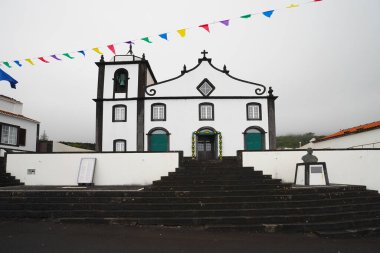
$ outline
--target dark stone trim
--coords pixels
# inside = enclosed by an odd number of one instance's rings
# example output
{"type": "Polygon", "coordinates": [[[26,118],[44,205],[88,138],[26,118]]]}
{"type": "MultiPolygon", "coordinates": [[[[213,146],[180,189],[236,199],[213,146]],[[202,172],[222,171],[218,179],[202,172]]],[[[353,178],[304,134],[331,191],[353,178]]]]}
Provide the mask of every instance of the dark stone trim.
{"type": "Polygon", "coordinates": [[[205,61],[209,63],[211,67],[220,72],[225,74],[229,77],[237,81],[243,82],[249,84],[254,85],[260,87],[255,89],[255,93],[258,95],[262,95],[266,92],[266,87],[264,85],[248,81],[243,80],[235,77],[229,74],[229,72],[226,67],[224,65],[223,70],[216,67],[211,63],[212,59],[210,58],[204,57],[200,59],[198,59],[198,64],[194,67],[188,70],[187,70],[185,65],[184,68],[179,76],[163,81],[154,84],[147,87],[146,88],[146,94],[150,96],[154,96],[156,94],[156,90],[153,88],[154,86],[169,82],[177,79],[194,70],[199,67],[201,63],[205,61]]]}
{"type": "Polygon", "coordinates": [[[204,78],[197,87],[196,87],[199,92],[204,96],[202,97],[209,97],[214,90],[215,90],[215,86],[206,78],[204,78]],[[205,82],[209,84],[210,85],[212,89],[209,94],[205,95],[204,95],[200,89],[200,88],[205,82]]]}
{"type": "MultiPolygon", "coordinates": [[[[172,97],[139,97],[131,98],[123,99],[125,98],[105,99],[94,99],[92,100],[96,102],[99,101],[121,101],[140,100],[167,100],[186,99],[206,99],[204,96],[184,96],[180,97],[178,96],[174,96],[172,97]]],[[[263,97],[257,96],[211,96],[213,97],[208,97],[207,96],[207,100],[218,99],[235,99],[233,100],[240,99],[267,99],[270,97],[268,96],[261,96],[263,97]]],[[[278,97],[272,97],[275,99],[278,97]]]]}
{"type": "Polygon", "coordinates": [[[166,121],[167,117],[166,119],[166,104],[162,103],[155,103],[151,104],[151,121],[166,121]],[[164,106],[164,118],[162,119],[154,119],[153,116],[153,107],[156,106],[164,106]]]}
{"type": "Polygon", "coordinates": [[[35,148],[36,152],[38,150],[39,142],[39,138],[40,128],[40,124],[37,124],[36,139],[36,150],[35,148]]]}
{"type": "Polygon", "coordinates": [[[127,122],[127,117],[128,113],[127,112],[127,106],[122,104],[116,104],[118,105],[113,105],[112,108],[112,122],[127,122]],[[117,107],[121,107],[125,108],[125,111],[124,120],[116,120],[115,117],[115,110],[117,107]]]}
{"type": "Polygon", "coordinates": [[[150,141],[151,143],[150,137],[154,131],[159,130],[165,131],[168,138],[167,149],[169,152],[170,150],[170,135],[171,135],[168,130],[162,127],[157,127],[153,128],[147,133],[148,137],[148,151],[152,150],[151,149],[151,145],[150,141]]]}
{"type": "MultiPolygon", "coordinates": [[[[145,100],[141,99],[140,99],[138,100],[137,101],[137,127],[136,150],[139,151],[144,151],[144,141],[145,135],[144,137],[145,130],[144,128],[145,124],[144,119],[145,121],[145,113],[144,115],[145,107],[145,100]]],[[[145,95],[145,90],[147,79],[147,68],[146,64],[143,64],[146,62],[140,62],[138,72],[138,98],[143,98],[145,95]]]]}
{"type": "Polygon", "coordinates": [[[0,145],[13,147],[17,147],[21,146],[19,144],[19,139],[20,131],[21,127],[17,125],[10,124],[2,122],[0,122],[0,145]],[[2,127],[3,125],[6,126],[14,127],[17,128],[16,144],[15,145],[11,144],[2,143],[1,140],[2,131],[2,127]]]}
{"type": "MultiPolygon", "coordinates": [[[[127,61],[109,62],[95,62],[95,63],[98,67],[108,65],[120,65],[137,64],[145,64],[150,72],[151,75],[153,79],[154,83],[157,83],[157,81],[149,63],[149,61],[142,59],[143,60],[131,61],[127,61]]],[[[138,58],[140,57],[135,56],[136,58],[140,59],[142,58],[138,58]]],[[[123,56],[125,56],[124,54],[123,56]]]]}
{"type": "Polygon", "coordinates": [[[119,153],[123,153],[126,152],[127,148],[127,143],[125,139],[116,139],[114,140],[113,141],[113,152],[119,153]],[[124,142],[124,151],[116,151],[116,142],[124,142]]]}
{"type": "MultiPolygon", "coordinates": [[[[108,154],[121,153],[119,152],[109,151],[105,151],[103,152],[60,152],[48,153],[51,154],[59,154],[63,155],[68,154],[108,154]]],[[[172,151],[163,152],[159,151],[142,151],[144,152],[136,151],[128,151],[122,153],[143,153],[141,154],[150,153],[178,153],[183,151],[174,150],[172,151]]],[[[8,152],[8,154],[31,154],[46,154],[46,152],[38,152],[22,151],[21,149],[19,153],[18,150],[14,150],[18,152],[12,153],[14,152],[8,152]]]]}
{"type": "MultiPolygon", "coordinates": [[[[314,153],[316,151],[354,151],[380,151],[380,148],[369,148],[357,149],[347,148],[345,149],[313,149],[314,153]]],[[[307,152],[307,149],[288,149],[284,150],[280,149],[278,150],[254,150],[256,151],[240,150],[243,152],[296,152],[300,151],[307,152]]]]}
{"type": "Polygon", "coordinates": [[[99,65],[97,64],[99,68],[98,75],[97,99],[95,102],[96,102],[96,124],[95,143],[95,147],[96,151],[100,152],[102,151],[103,131],[103,102],[104,88],[104,84],[105,66],[103,65],[99,65]]]}
{"type": "Polygon", "coordinates": [[[251,126],[247,128],[246,128],[244,132],[243,131],[244,145],[244,150],[245,148],[244,152],[247,149],[245,137],[245,134],[247,134],[247,131],[251,129],[254,129],[259,131],[262,135],[262,147],[263,147],[265,151],[266,149],[266,137],[265,135],[266,133],[264,129],[258,126],[251,126]]]}
{"type": "Polygon", "coordinates": [[[212,103],[206,102],[202,102],[204,103],[200,103],[199,106],[199,121],[214,121],[215,119],[214,114],[215,116],[214,108],[214,104],[212,103]],[[212,118],[210,119],[202,119],[201,116],[201,107],[204,105],[211,105],[212,109],[212,118]]]}
{"type": "Polygon", "coordinates": [[[268,107],[268,125],[269,149],[273,149],[273,150],[277,148],[276,139],[276,129],[275,110],[275,99],[277,98],[269,96],[267,101],[268,107]]]}
{"type": "Polygon", "coordinates": [[[250,102],[246,104],[246,117],[248,121],[258,121],[262,120],[262,113],[261,104],[256,102],[250,102]],[[257,118],[249,118],[248,109],[248,107],[251,105],[258,105],[259,107],[259,118],[255,119],[257,118]]]}

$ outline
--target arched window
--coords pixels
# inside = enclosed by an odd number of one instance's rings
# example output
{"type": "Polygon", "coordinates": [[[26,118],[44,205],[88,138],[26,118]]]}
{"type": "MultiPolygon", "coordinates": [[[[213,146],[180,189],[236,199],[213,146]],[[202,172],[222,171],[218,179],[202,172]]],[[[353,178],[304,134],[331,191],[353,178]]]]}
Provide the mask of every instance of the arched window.
{"type": "Polygon", "coordinates": [[[151,120],[154,121],[166,121],[166,105],[162,103],[155,103],[151,105],[151,120]]]}
{"type": "Polygon", "coordinates": [[[253,126],[248,128],[243,132],[244,136],[244,149],[247,150],[264,150],[265,148],[265,131],[261,127],[255,126],[253,126]]]}
{"type": "Polygon", "coordinates": [[[247,119],[248,120],[260,120],[262,119],[261,108],[261,104],[252,102],[253,103],[248,103],[246,107],[247,119]]]}
{"type": "Polygon", "coordinates": [[[125,152],[127,150],[126,145],[126,140],[122,139],[117,139],[113,141],[113,151],[116,152],[125,152]]]}
{"type": "Polygon", "coordinates": [[[112,121],[115,122],[126,122],[127,120],[127,109],[126,105],[114,105],[112,111],[112,121]]]}
{"type": "Polygon", "coordinates": [[[202,121],[213,121],[214,119],[214,105],[211,103],[200,103],[199,106],[199,120],[202,121]]]}
{"type": "Polygon", "coordinates": [[[169,151],[169,132],[164,128],[152,128],[148,133],[148,151],[160,151],[162,152],[169,151]]]}
{"type": "Polygon", "coordinates": [[[123,68],[119,68],[121,69],[117,69],[114,74],[114,93],[127,93],[128,87],[128,85],[129,75],[127,70],[123,68]]]}

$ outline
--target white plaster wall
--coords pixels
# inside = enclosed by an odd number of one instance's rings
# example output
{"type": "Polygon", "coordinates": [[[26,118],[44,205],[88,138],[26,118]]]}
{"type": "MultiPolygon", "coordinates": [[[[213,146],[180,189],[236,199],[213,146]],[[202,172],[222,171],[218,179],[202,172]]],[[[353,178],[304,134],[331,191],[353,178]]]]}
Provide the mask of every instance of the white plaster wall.
{"type": "Polygon", "coordinates": [[[358,148],[380,148],[380,128],[372,130],[345,136],[324,141],[311,144],[313,148],[319,149],[324,148],[349,148],[353,147],[358,148]]]}
{"type": "Polygon", "coordinates": [[[113,82],[114,74],[117,69],[122,68],[126,69],[129,73],[128,88],[128,98],[137,97],[138,83],[138,65],[137,63],[135,64],[131,64],[109,65],[105,65],[104,86],[104,92],[103,97],[106,98],[113,98],[113,82]]]}
{"type": "Polygon", "coordinates": [[[103,144],[102,151],[113,151],[113,141],[116,139],[125,139],[127,142],[127,151],[136,151],[136,140],[137,118],[137,103],[134,99],[130,101],[104,101],[103,104],[103,144]],[[112,122],[112,107],[117,104],[127,105],[127,122],[112,122]]]}
{"type": "MultiPolygon", "coordinates": [[[[328,173],[330,183],[341,184],[366,185],[370,189],[376,190],[380,191],[380,149],[366,150],[356,150],[315,150],[313,154],[317,156],[319,162],[326,162],[328,173]]],[[[257,152],[251,151],[242,151],[243,162],[243,166],[254,166],[256,170],[262,170],[266,174],[270,174],[275,178],[281,179],[285,182],[294,182],[296,163],[302,163],[302,156],[306,154],[306,150],[288,151],[261,151],[257,152]]]]}
{"type": "MultiPolygon", "coordinates": [[[[170,82],[164,83],[151,88],[156,89],[156,97],[171,96],[202,96],[196,88],[203,80],[205,77],[215,86],[215,90],[211,94],[210,96],[258,96],[255,93],[255,89],[259,87],[255,85],[245,83],[235,80],[220,72],[212,68],[207,62],[203,61],[199,67],[193,71],[189,72],[180,78],[170,82]]],[[[234,76],[238,76],[239,73],[232,71],[229,73],[234,76]]]]}
{"type": "Polygon", "coordinates": [[[18,146],[0,145],[0,148],[7,148],[26,151],[31,151],[35,152],[36,150],[37,128],[37,123],[30,121],[4,115],[0,115],[0,122],[6,123],[12,125],[18,126],[22,128],[26,129],[26,141],[25,146],[18,146]]]}
{"type": "Polygon", "coordinates": [[[19,179],[27,185],[77,185],[77,179],[81,158],[96,158],[96,164],[94,178],[94,185],[150,185],[152,181],[157,180],[171,172],[178,168],[179,154],[175,152],[169,152],[167,153],[106,153],[54,154],[7,154],[7,165],[6,170],[18,179],[19,179]],[[36,169],[35,175],[27,175],[27,169],[36,169]]]}
{"type": "Polygon", "coordinates": [[[0,109],[4,111],[10,112],[16,114],[22,114],[23,105],[22,103],[10,100],[11,99],[4,98],[0,96],[0,109]]]}
{"type": "MultiPolygon", "coordinates": [[[[245,129],[251,126],[258,126],[262,128],[267,132],[268,130],[268,124],[267,99],[181,99],[177,100],[147,100],[145,103],[145,132],[147,133],[153,128],[158,127],[162,127],[168,130],[170,134],[170,150],[184,150],[184,156],[191,156],[191,142],[192,133],[202,127],[209,126],[222,133],[223,139],[223,156],[235,156],[237,150],[244,150],[244,138],[243,133],[245,129]],[[262,104],[262,120],[258,121],[248,121],[246,117],[246,104],[250,102],[257,102],[262,104]],[[214,121],[199,121],[199,103],[210,102],[214,104],[214,121]],[[151,121],[151,103],[166,103],[166,121],[151,121]]],[[[145,142],[145,151],[148,147],[148,141],[146,137],[145,142]]],[[[268,134],[266,134],[266,146],[268,149],[268,134]]]]}

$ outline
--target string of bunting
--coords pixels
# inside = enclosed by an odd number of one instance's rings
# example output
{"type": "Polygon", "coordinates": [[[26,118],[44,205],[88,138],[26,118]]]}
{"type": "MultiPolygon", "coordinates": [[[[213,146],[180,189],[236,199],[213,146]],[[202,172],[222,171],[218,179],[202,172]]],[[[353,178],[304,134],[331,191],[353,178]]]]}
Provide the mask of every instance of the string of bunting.
{"type": "MultiPolygon", "coordinates": [[[[32,58],[26,58],[22,60],[0,61],[0,67],[2,63],[5,67],[11,68],[14,66],[23,67],[26,62],[28,66],[29,65],[33,66],[41,62],[45,64],[51,63],[53,61],[61,61],[64,59],[68,59],[72,60],[79,56],[85,57],[89,52],[94,52],[100,55],[104,55],[103,51],[107,49],[112,52],[112,54],[116,55],[116,50],[115,46],[125,43],[130,44],[135,44],[141,41],[150,44],[154,42],[154,38],[159,38],[165,41],[169,41],[169,34],[172,34],[173,32],[167,32],[152,36],[148,36],[138,39],[130,40],[123,42],[110,44],[106,46],[90,48],[91,49],[84,49],[75,51],[32,58]]],[[[320,2],[323,0],[311,0],[301,4],[290,4],[283,8],[279,9],[274,9],[256,13],[250,13],[242,15],[236,18],[224,19],[219,21],[203,24],[197,26],[186,28],[179,29],[175,31],[175,34],[178,34],[181,38],[185,38],[189,30],[194,29],[202,29],[211,34],[211,25],[222,25],[226,27],[230,26],[231,22],[232,21],[248,19],[252,18],[255,15],[262,15],[267,18],[271,18],[274,13],[280,10],[286,9],[290,9],[300,7],[301,5],[318,2],[320,2]]]]}

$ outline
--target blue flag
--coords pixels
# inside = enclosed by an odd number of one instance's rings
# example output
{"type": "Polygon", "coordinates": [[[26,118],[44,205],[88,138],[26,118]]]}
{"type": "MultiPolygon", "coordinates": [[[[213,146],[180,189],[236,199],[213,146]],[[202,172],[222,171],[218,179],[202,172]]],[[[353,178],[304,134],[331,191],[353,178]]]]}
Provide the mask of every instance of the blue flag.
{"type": "Polygon", "coordinates": [[[19,82],[17,81],[5,72],[0,68],[0,81],[8,81],[10,84],[12,88],[16,89],[16,84],[19,82]]]}

